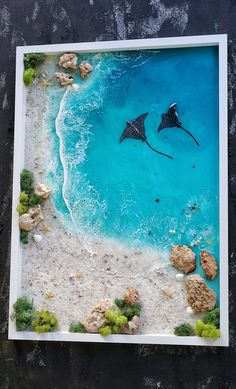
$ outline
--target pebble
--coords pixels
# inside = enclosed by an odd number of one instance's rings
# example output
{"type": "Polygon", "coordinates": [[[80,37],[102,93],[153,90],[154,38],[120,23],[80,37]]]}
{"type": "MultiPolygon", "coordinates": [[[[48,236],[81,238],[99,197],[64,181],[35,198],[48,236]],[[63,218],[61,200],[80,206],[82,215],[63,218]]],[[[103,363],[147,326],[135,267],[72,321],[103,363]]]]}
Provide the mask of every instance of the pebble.
{"type": "Polygon", "coordinates": [[[174,229],[170,229],[169,231],[169,235],[170,234],[174,235],[176,232],[176,230],[174,229]]]}
{"type": "Polygon", "coordinates": [[[176,273],[176,279],[178,282],[182,282],[184,278],[184,275],[182,273],[178,273],[177,275],[176,273]]]}
{"type": "Polygon", "coordinates": [[[41,235],[37,234],[35,234],[34,233],[33,238],[36,243],[39,243],[42,239],[41,235]]]}
{"type": "Polygon", "coordinates": [[[81,85],[75,84],[73,83],[71,87],[73,91],[79,91],[81,89],[80,86],[81,85]]]}
{"type": "Polygon", "coordinates": [[[189,315],[193,315],[194,313],[194,312],[190,306],[189,305],[186,309],[186,311],[189,315]]]}

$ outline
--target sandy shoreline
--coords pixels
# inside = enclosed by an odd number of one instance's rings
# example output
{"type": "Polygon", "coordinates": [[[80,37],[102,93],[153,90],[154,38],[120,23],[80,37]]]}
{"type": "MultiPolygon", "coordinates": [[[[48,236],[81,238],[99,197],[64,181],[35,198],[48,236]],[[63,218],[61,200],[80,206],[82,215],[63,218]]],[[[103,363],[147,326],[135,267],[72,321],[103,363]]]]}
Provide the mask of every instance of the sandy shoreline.
{"type": "MultiPolygon", "coordinates": [[[[22,293],[32,298],[37,309],[48,309],[54,312],[59,320],[60,330],[67,330],[72,321],[83,321],[86,316],[101,298],[111,298],[122,297],[127,287],[134,286],[139,290],[142,303],[141,326],[140,333],[172,334],[175,326],[186,321],[195,324],[198,315],[190,316],[186,311],[187,305],[184,282],[177,282],[175,276],[177,272],[169,263],[168,253],[160,253],[152,249],[146,248],[141,251],[137,251],[111,239],[91,239],[85,243],[83,239],[66,232],[49,198],[42,206],[44,221],[33,231],[42,235],[41,243],[35,243],[32,237],[34,233],[30,234],[29,244],[23,247],[22,270],[22,293]],[[41,227],[45,224],[50,225],[50,232],[43,232],[41,227]],[[165,292],[173,292],[172,298],[166,296],[165,292]],[[54,296],[49,299],[50,294],[54,296]]],[[[42,182],[46,168],[45,163],[50,155],[50,143],[47,137],[47,131],[42,130],[43,118],[46,102],[45,88],[38,84],[28,89],[27,102],[25,158],[25,167],[34,173],[36,181],[42,182]]]]}

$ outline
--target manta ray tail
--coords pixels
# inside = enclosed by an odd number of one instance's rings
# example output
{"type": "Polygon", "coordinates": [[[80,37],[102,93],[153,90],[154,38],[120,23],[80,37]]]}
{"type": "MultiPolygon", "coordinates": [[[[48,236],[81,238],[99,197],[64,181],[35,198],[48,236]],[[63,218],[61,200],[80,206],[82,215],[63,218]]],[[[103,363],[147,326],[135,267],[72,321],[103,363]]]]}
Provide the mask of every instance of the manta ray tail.
{"type": "Polygon", "coordinates": [[[145,141],[146,143],[151,149],[157,153],[158,153],[171,159],[172,159],[174,158],[157,150],[152,147],[146,139],[145,141]]]}
{"type": "Polygon", "coordinates": [[[180,125],[178,127],[185,131],[187,133],[191,136],[198,146],[199,146],[199,144],[195,137],[187,130],[180,125]]]}

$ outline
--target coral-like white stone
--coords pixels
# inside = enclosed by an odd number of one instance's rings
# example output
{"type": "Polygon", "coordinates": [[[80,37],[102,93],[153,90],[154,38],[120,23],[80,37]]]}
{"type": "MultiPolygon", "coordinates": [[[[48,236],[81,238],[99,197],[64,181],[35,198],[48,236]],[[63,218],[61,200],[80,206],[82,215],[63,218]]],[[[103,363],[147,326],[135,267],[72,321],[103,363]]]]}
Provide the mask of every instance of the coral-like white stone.
{"type": "Polygon", "coordinates": [[[126,334],[133,334],[137,333],[139,329],[140,319],[138,316],[134,316],[129,322],[122,326],[122,332],[126,334]]]}
{"type": "Polygon", "coordinates": [[[28,212],[24,214],[19,217],[19,225],[22,230],[26,231],[30,231],[35,227],[44,219],[42,214],[40,205],[37,205],[34,207],[29,208],[28,212]]]}
{"type": "Polygon", "coordinates": [[[178,273],[177,275],[176,273],[176,279],[178,282],[182,282],[184,278],[184,275],[182,273],[178,273]]]}
{"type": "Polygon", "coordinates": [[[79,66],[80,77],[83,79],[89,78],[88,77],[92,71],[93,69],[92,65],[87,62],[82,62],[79,66]]]}
{"type": "Polygon", "coordinates": [[[64,53],[60,58],[59,62],[59,66],[61,66],[66,69],[73,69],[73,70],[77,69],[77,55],[74,53],[64,53]]]}
{"type": "Polygon", "coordinates": [[[67,86],[72,84],[73,82],[73,77],[72,75],[61,72],[55,72],[55,76],[59,83],[63,86],[67,86]]]}
{"type": "Polygon", "coordinates": [[[87,332],[93,333],[97,333],[102,326],[104,325],[106,320],[104,314],[107,310],[112,310],[116,309],[116,307],[110,299],[103,299],[99,301],[99,302],[93,309],[91,313],[86,318],[84,324],[85,327],[87,332]]]}
{"type": "Polygon", "coordinates": [[[51,190],[49,189],[51,188],[41,183],[39,183],[36,188],[35,193],[37,195],[44,199],[48,198],[50,194],[51,190]]]}
{"type": "Polygon", "coordinates": [[[189,315],[193,315],[194,313],[194,312],[190,306],[189,305],[186,309],[186,311],[189,315]]]}
{"type": "Polygon", "coordinates": [[[37,243],[38,243],[42,240],[42,236],[38,234],[34,234],[33,237],[34,241],[37,243]]]}

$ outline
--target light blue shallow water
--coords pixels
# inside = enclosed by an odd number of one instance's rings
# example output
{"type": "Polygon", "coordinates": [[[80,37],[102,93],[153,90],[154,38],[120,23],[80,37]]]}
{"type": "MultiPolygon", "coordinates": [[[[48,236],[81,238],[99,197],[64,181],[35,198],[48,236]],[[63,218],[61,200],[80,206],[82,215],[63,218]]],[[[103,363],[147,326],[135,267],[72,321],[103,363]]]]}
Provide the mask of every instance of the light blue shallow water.
{"type": "MultiPolygon", "coordinates": [[[[53,88],[49,92],[51,104],[47,117],[53,140],[52,162],[48,174],[48,181],[53,189],[53,201],[55,207],[61,215],[66,228],[79,235],[84,234],[111,237],[134,247],[149,245],[163,250],[170,249],[171,244],[182,244],[191,245],[196,241],[200,242],[193,250],[198,254],[203,249],[207,249],[218,258],[219,254],[218,141],[218,55],[216,47],[176,49],[162,50],[158,52],[138,52],[91,54],[79,58],[88,60],[94,65],[94,71],[88,80],[82,81],[76,75],[76,82],[82,85],[83,89],[79,92],[67,91],[64,96],[53,88]],[[155,153],[139,140],[127,139],[120,144],[119,139],[125,127],[127,120],[131,120],[146,112],[149,113],[145,121],[147,139],[153,147],[174,157],[173,161],[155,153]],[[161,120],[161,114],[167,112],[168,106],[174,101],[177,105],[180,119],[184,127],[194,134],[200,144],[199,148],[190,137],[180,129],[170,128],[156,133],[161,120]],[[168,230],[175,230],[176,234],[170,234],[168,230]]],[[[217,291],[218,279],[209,283],[217,291]]]]}

